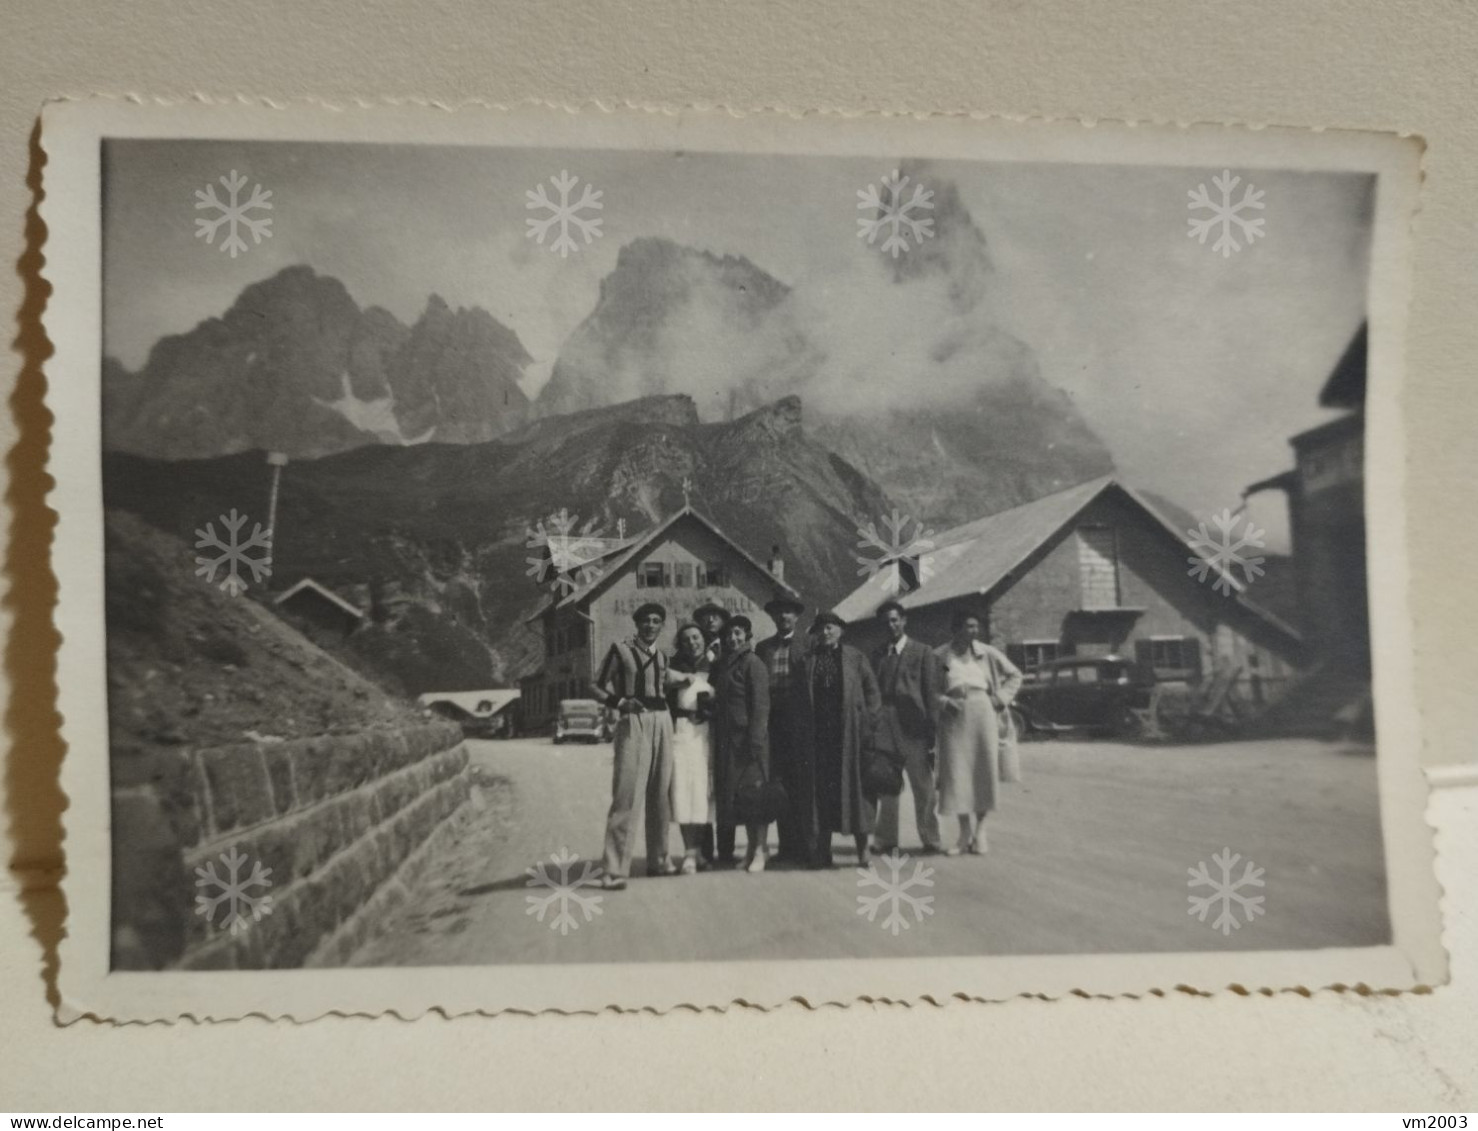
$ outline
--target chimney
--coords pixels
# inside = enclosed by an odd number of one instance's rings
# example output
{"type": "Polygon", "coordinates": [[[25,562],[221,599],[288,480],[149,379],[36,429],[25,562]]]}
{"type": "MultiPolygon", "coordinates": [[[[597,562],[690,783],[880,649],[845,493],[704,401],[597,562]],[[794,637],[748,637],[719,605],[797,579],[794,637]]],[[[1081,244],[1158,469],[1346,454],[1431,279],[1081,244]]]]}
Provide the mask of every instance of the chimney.
{"type": "Polygon", "coordinates": [[[772,545],[771,556],[767,564],[767,568],[774,578],[781,581],[784,581],[784,563],[780,553],[780,547],[777,545],[772,545]]]}

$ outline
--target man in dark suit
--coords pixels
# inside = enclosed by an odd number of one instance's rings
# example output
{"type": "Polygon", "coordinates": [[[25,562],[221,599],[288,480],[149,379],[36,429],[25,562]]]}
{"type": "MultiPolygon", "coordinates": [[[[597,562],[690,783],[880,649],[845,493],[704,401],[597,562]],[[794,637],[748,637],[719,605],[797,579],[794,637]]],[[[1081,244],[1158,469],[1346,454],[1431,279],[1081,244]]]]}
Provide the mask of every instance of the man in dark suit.
{"type": "Polygon", "coordinates": [[[797,626],[805,606],[788,596],[779,596],[763,607],[776,625],[777,632],[757,645],[754,652],[765,664],[770,676],[770,757],[777,777],[785,786],[790,802],[789,811],[779,820],[777,861],[799,866],[809,863],[816,847],[816,830],[812,754],[806,734],[808,706],[804,687],[806,643],[797,626]]]}
{"type": "MultiPolygon", "coordinates": [[[[888,641],[875,650],[871,658],[883,701],[878,740],[880,747],[891,746],[896,760],[901,764],[914,802],[916,820],[925,855],[943,852],[936,802],[934,751],[938,705],[944,690],[943,672],[933,649],[908,637],[906,612],[898,601],[887,601],[877,612],[887,631],[888,641]]],[[[888,853],[898,849],[900,796],[882,797],[876,826],[877,852],[888,853]]]]}

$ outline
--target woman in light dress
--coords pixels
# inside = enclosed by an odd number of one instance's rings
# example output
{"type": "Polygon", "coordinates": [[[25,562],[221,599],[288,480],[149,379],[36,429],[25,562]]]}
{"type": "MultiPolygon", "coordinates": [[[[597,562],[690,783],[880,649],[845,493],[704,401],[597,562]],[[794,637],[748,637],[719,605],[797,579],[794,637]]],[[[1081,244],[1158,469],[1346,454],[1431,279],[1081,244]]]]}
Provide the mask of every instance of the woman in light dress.
{"type": "Polygon", "coordinates": [[[938,811],[941,816],[956,815],[959,823],[959,844],[947,850],[947,855],[982,854],[987,848],[984,818],[995,808],[1001,774],[1002,735],[1000,719],[1019,690],[1024,676],[1001,652],[981,640],[981,620],[977,615],[962,612],[953,617],[951,642],[935,650],[945,672],[945,694],[941,697],[938,730],[939,794],[938,811]]]}
{"type": "Polygon", "coordinates": [[[714,822],[712,777],[713,749],[709,723],[714,691],[708,677],[707,642],[698,626],[686,623],[677,630],[676,651],[669,666],[667,699],[673,719],[673,771],[670,800],[673,818],[679,825],[685,850],[680,872],[688,876],[708,866],[700,851],[706,828],[714,822]]]}

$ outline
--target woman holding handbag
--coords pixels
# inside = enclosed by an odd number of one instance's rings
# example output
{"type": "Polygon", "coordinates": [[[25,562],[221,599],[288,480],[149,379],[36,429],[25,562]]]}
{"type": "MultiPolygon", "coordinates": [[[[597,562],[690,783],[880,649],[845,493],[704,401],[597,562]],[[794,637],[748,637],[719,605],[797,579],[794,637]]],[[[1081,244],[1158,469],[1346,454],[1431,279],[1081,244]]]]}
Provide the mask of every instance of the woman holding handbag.
{"type": "Polygon", "coordinates": [[[805,659],[805,684],[810,710],[810,732],[813,738],[818,840],[812,866],[820,869],[832,866],[831,840],[835,832],[854,837],[859,867],[869,864],[868,842],[876,820],[876,792],[869,792],[865,780],[874,751],[874,734],[881,705],[879,688],[870,663],[859,650],[841,642],[845,624],[835,613],[823,612],[815,620],[821,629],[820,640],[805,659]]]}
{"type": "Polygon", "coordinates": [[[710,677],[715,693],[713,720],[715,797],[719,865],[732,866],[736,824],[742,820],[746,824],[747,844],[743,868],[752,874],[765,871],[768,827],[784,806],[784,792],[770,776],[769,751],[769,669],[751,648],[752,626],[747,616],[733,616],[723,630],[724,650],[710,677]]]}
{"type": "Polygon", "coordinates": [[[981,617],[961,611],[952,620],[953,640],[936,651],[944,669],[945,692],[941,698],[938,740],[939,762],[939,815],[958,817],[959,843],[946,851],[948,855],[983,854],[987,849],[984,819],[996,806],[1001,776],[1001,713],[1006,713],[1022,682],[1022,673],[998,650],[981,641],[981,617]]]}

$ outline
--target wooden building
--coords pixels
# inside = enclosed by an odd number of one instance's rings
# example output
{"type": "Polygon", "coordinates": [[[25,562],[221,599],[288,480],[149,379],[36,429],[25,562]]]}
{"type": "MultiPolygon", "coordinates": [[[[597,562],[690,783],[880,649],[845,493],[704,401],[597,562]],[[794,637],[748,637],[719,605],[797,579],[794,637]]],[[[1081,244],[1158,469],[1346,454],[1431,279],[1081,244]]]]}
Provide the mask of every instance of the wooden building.
{"type": "Polygon", "coordinates": [[[345,639],[365,623],[365,614],[360,608],[310,577],[304,577],[273,599],[276,609],[313,641],[321,646],[331,647],[345,639]]]}
{"type": "Polygon", "coordinates": [[[1296,589],[1300,614],[1300,628],[1314,656],[1327,665],[1353,672],[1369,672],[1370,652],[1363,469],[1364,457],[1364,410],[1367,358],[1367,329],[1362,324],[1320,392],[1319,405],[1343,411],[1343,415],[1292,437],[1294,468],[1249,486],[1244,496],[1272,488],[1287,493],[1296,589]]]}
{"type": "Polygon", "coordinates": [[[487,689],[483,690],[429,692],[418,695],[416,702],[419,706],[461,725],[465,734],[472,737],[508,737],[516,730],[520,693],[517,689],[487,689]]]}
{"type": "Polygon", "coordinates": [[[1195,557],[1184,533],[1160,516],[1141,495],[1108,476],[932,536],[932,549],[902,566],[900,583],[886,570],[851,593],[834,610],[851,625],[848,641],[869,650],[885,637],[874,611],[894,595],[907,610],[909,635],[931,645],[948,640],[952,615],[959,609],[979,613],[992,640],[1029,674],[1059,657],[1120,655],[1135,661],[1145,682],[1197,684],[1209,672],[1240,669],[1238,692],[1252,703],[1276,698],[1302,664],[1303,650],[1297,631],[1252,601],[1236,577],[1227,595],[1194,577],[1187,565],[1195,557]]]}
{"type": "Polygon", "coordinates": [[[632,614],[641,605],[652,600],[667,608],[667,620],[659,645],[670,653],[677,626],[691,619],[697,607],[711,602],[752,620],[756,641],[774,632],[774,625],[762,607],[777,595],[800,596],[781,579],[778,560],[764,566],[692,507],[685,507],[646,534],[611,545],[597,547],[571,569],[549,571],[551,596],[527,622],[542,636],[544,656],[542,669],[519,680],[526,728],[535,729],[548,724],[560,699],[590,697],[591,685],[611,644],[634,633],[632,614]]]}

